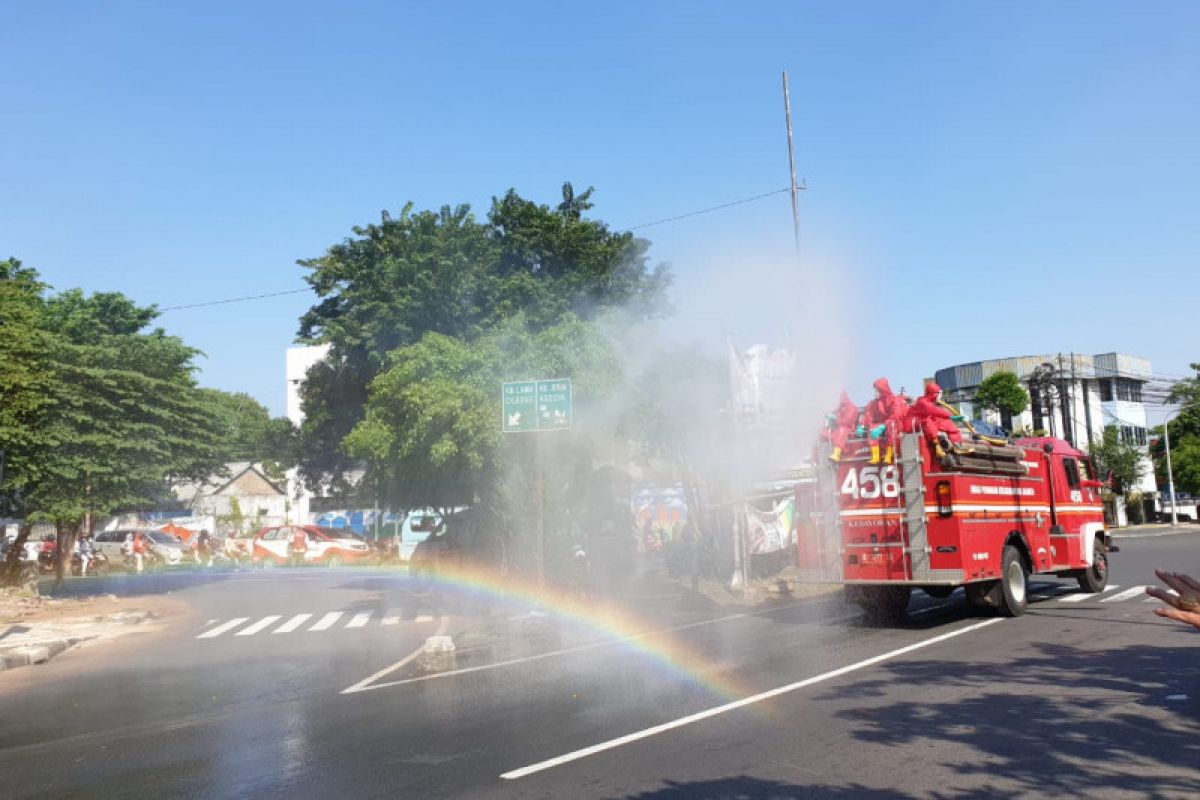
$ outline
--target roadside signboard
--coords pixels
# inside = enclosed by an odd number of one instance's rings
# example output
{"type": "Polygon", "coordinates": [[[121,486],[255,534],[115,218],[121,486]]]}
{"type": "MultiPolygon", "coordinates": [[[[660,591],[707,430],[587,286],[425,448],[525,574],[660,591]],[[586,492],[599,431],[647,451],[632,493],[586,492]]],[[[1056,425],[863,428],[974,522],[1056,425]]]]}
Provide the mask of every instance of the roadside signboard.
{"type": "Polygon", "coordinates": [[[572,388],[570,378],[502,383],[502,430],[506,433],[564,430],[570,430],[572,423],[572,388]]]}

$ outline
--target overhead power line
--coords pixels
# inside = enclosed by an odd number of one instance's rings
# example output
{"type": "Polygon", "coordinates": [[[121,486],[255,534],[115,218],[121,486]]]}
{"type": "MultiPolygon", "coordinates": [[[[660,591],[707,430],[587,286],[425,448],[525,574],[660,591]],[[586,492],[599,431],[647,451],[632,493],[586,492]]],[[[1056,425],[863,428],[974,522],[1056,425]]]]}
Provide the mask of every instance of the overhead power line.
{"type": "Polygon", "coordinates": [[[313,291],[309,288],[300,289],[255,295],[237,297],[211,301],[166,307],[159,309],[160,312],[221,305],[302,293],[313,291]]]}
{"type": "Polygon", "coordinates": [[[783,193],[791,192],[790,186],[753,196],[744,198],[708,208],[698,210],[662,219],[631,226],[625,227],[624,230],[630,231],[681,220],[752,202],[783,193]]]}
{"type": "MultiPolygon", "coordinates": [[[[776,190],[732,201],[715,206],[688,212],[678,215],[622,228],[621,230],[632,231],[698,216],[756,201],[790,191],[789,186],[776,190]]],[[[308,288],[262,294],[243,296],[203,302],[163,307],[158,310],[164,312],[222,305],[302,293],[312,291],[308,288]]]]}

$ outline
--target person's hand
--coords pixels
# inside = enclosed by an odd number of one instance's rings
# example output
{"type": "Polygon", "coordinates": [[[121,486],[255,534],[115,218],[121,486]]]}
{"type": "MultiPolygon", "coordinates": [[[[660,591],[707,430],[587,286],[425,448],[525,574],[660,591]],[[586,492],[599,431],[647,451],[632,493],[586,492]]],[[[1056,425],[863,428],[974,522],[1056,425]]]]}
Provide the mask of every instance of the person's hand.
{"type": "Polygon", "coordinates": [[[1147,587],[1146,593],[1164,602],[1167,606],[1153,609],[1157,615],[1193,625],[1200,630],[1200,582],[1184,574],[1156,570],[1155,575],[1178,594],[1173,594],[1157,587],[1147,587]]]}

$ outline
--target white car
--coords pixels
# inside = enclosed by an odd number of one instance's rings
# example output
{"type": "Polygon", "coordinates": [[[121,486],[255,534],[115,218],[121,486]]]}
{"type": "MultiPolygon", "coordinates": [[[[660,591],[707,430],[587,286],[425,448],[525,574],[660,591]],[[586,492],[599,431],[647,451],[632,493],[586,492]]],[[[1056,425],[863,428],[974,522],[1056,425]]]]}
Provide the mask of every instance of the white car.
{"type": "MultiPolygon", "coordinates": [[[[152,544],[153,550],[161,556],[167,566],[176,566],[180,564],[187,550],[178,538],[161,531],[149,529],[139,529],[143,536],[152,544]]],[[[94,533],[94,543],[97,549],[108,558],[110,565],[120,565],[124,563],[125,555],[123,551],[125,539],[130,534],[134,533],[135,529],[119,529],[94,533]]]]}
{"type": "Polygon", "coordinates": [[[303,563],[311,565],[336,566],[368,559],[373,555],[372,547],[361,537],[349,530],[330,528],[312,525],[292,525],[265,528],[259,531],[253,540],[252,551],[253,562],[260,566],[283,566],[289,563],[290,545],[296,529],[303,529],[306,535],[307,548],[303,556],[303,563]]]}

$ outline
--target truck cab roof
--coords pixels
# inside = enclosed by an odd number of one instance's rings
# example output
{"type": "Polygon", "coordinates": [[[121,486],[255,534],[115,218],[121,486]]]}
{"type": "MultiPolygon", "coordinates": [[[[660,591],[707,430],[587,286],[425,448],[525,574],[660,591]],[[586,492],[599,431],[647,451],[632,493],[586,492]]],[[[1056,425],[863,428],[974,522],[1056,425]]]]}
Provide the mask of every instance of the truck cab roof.
{"type": "Polygon", "coordinates": [[[1032,448],[1045,452],[1046,446],[1050,445],[1050,452],[1055,455],[1073,457],[1086,458],[1087,454],[1079,450],[1064,440],[1053,437],[1024,437],[1014,440],[1014,444],[1021,447],[1032,448]]]}

